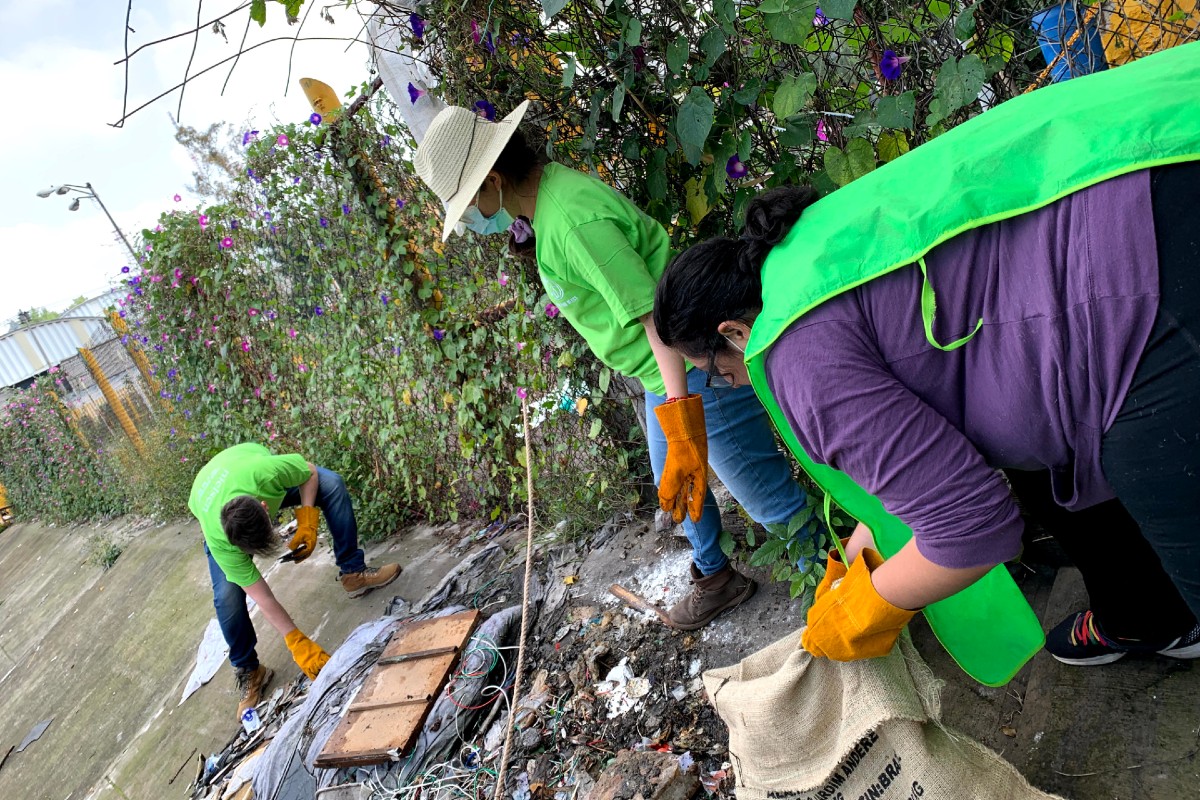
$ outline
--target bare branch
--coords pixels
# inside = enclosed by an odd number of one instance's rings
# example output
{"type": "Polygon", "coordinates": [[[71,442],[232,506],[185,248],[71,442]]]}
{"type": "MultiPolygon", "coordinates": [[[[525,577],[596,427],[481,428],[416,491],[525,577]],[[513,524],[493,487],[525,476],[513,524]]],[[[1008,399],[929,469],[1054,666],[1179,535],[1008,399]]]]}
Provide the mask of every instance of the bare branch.
{"type": "Polygon", "coordinates": [[[194,58],[197,47],[201,29],[200,20],[203,0],[197,0],[197,23],[194,37],[192,50],[184,74],[184,79],[180,87],[180,94],[177,108],[176,117],[181,119],[181,111],[188,77],[194,58]]]}

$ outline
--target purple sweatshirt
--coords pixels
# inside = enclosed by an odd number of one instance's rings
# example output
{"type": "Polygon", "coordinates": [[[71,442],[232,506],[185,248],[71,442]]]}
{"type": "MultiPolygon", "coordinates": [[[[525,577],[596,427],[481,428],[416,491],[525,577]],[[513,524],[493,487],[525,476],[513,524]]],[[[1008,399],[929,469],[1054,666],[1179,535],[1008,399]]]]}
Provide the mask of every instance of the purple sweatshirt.
{"type": "Polygon", "coordinates": [[[1023,525],[1006,484],[994,468],[1051,469],[1055,499],[1066,508],[1080,509],[1114,497],[1100,463],[1101,438],[1119,411],[1153,323],[1158,305],[1158,268],[1147,170],[1097,184],[1037,211],[963,233],[931,251],[925,261],[938,302],[933,336],[944,344],[969,333],[982,316],[984,326],[968,344],[946,353],[926,342],[920,311],[922,276],[916,265],[902,268],[827,301],[789,326],[767,355],[768,385],[803,447],[813,460],[845,472],[913,529],[919,551],[932,562],[947,567],[971,567],[1008,560],[1018,555],[1023,525]]]}

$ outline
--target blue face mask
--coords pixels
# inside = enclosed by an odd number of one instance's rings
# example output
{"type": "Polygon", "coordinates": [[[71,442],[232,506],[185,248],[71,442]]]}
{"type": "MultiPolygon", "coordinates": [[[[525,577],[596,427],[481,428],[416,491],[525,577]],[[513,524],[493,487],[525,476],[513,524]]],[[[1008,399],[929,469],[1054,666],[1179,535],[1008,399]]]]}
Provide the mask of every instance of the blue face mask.
{"type": "Polygon", "coordinates": [[[460,220],[467,228],[481,235],[491,235],[505,232],[514,223],[514,218],[505,208],[503,204],[503,191],[499,188],[500,207],[492,216],[484,216],[480,211],[477,205],[471,205],[466,208],[460,220]]]}

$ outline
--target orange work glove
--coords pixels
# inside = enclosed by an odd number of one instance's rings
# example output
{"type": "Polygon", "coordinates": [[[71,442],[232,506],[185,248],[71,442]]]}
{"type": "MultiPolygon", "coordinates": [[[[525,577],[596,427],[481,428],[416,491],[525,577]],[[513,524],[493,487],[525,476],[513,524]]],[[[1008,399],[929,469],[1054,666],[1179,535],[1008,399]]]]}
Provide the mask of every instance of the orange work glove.
{"type": "Polygon", "coordinates": [[[310,680],[315,680],[323,667],[330,659],[330,655],[298,629],[294,629],[285,636],[285,642],[295,662],[310,680]]]}
{"type": "Polygon", "coordinates": [[[655,412],[667,440],[668,450],[659,486],[659,498],[662,509],[671,513],[676,524],[682,522],[685,508],[694,522],[700,521],[707,489],[707,441],[703,403],[700,395],[692,394],[682,398],[673,398],[656,408],[655,412]]]}
{"type": "Polygon", "coordinates": [[[882,557],[876,550],[864,548],[837,585],[831,581],[826,591],[820,595],[809,610],[806,629],[801,638],[802,647],[813,655],[839,661],[850,661],[884,656],[890,652],[900,632],[917,612],[898,608],[885,600],[876,592],[871,580],[871,572],[884,562],[882,557]]]}
{"type": "Polygon", "coordinates": [[[298,563],[308,557],[315,551],[317,544],[317,532],[320,516],[319,510],[312,506],[300,506],[295,509],[295,517],[297,521],[297,529],[288,546],[294,553],[301,544],[305,545],[304,549],[299,551],[292,560],[298,563]]]}
{"type": "MultiPolygon", "coordinates": [[[[841,559],[839,551],[835,548],[830,548],[828,555],[825,575],[816,588],[814,594],[814,605],[824,594],[829,591],[833,584],[846,576],[848,570],[841,559]]],[[[843,550],[849,541],[849,537],[841,540],[843,550]]]]}

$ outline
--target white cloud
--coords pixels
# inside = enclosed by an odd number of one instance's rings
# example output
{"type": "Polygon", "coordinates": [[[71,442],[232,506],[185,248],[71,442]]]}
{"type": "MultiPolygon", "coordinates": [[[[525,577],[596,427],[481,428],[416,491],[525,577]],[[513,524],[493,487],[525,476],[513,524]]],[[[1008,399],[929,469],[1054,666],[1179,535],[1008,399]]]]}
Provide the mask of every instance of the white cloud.
{"type": "MultiPolygon", "coordinates": [[[[30,307],[55,307],[106,285],[129,259],[101,210],[85,200],[78,212],[68,212],[69,197],[35,198],[38,190],[64,182],[93,184],[119,225],[131,234],[153,223],[177,191],[184,195],[183,207],[193,207],[184,188],[190,182],[191,162],[174,140],[168,114],[176,112],[177,92],[136,114],[119,130],[107,125],[119,119],[125,70],[112,64],[121,57],[126,3],[110,0],[87,3],[43,2],[0,2],[0,83],[20,99],[0,129],[0,253],[4,253],[0,321],[30,307]]],[[[368,78],[366,47],[336,42],[298,42],[286,98],[284,94],[289,43],[268,44],[242,57],[224,96],[219,95],[229,67],[218,68],[189,85],[184,98],[182,122],[200,128],[218,120],[264,127],[276,119],[299,120],[309,115],[308,104],[297,82],[302,77],[319,77],[340,92],[368,78]]],[[[130,109],[181,80],[193,42],[185,37],[139,52],[130,65],[130,109]]],[[[188,29],[196,23],[194,3],[134,3],[131,46],[188,29]]],[[[228,44],[206,29],[199,38],[192,73],[236,52],[247,12],[242,11],[227,20],[228,44]]],[[[334,7],[335,27],[319,20],[315,9],[303,33],[307,36],[354,36],[361,22],[349,11],[334,7]]],[[[297,32],[282,20],[282,7],[271,3],[267,27],[252,26],[246,45],[297,32]]],[[[240,5],[238,0],[204,3],[204,21],[240,5]]]]}

